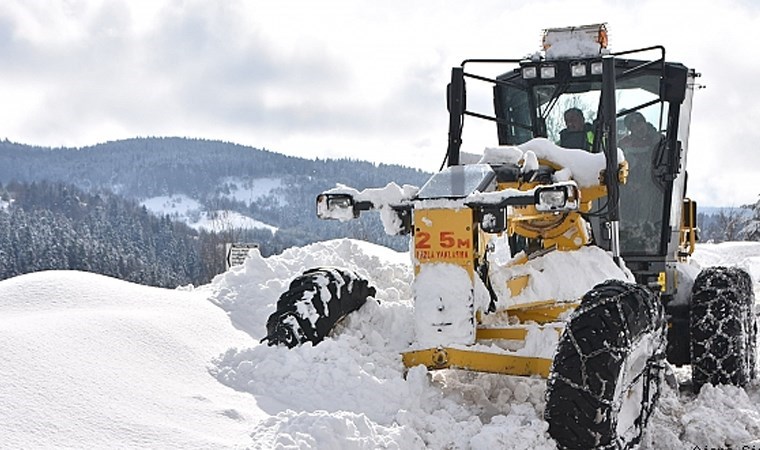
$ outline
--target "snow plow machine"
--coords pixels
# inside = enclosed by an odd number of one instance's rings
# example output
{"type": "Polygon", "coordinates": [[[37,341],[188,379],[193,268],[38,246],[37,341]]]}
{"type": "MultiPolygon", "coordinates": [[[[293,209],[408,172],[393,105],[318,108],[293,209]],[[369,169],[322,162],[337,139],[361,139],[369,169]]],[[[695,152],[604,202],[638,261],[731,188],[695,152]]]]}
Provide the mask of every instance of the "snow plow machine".
{"type": "MultiPolygon", "coordinates": [[[[690,365],[694,390],[707,383],[745,385],[756,376],[756,325],[752,280],[743,269],[713,266],[699,272],[687,263],[697,241],[696,204],[685,196],[687,148],[692,99],[697,72],[679,63],[667,62],[662,45],[614,53],[608,50],[605,24],[544,30],[542,51],[520,59],[469,59],[453,69],[447,92],[449,139],[443,166],[420,188],[390,184],[384,188],[357,190],[340,185],[317,196],[317,215],[325,219],[351,220],[368,210],[378,210],[388,233],[409,235],[413,269],[415,341],[401,357],[406,368],[424,364],[429,370],[458,369],[518,376],[542,377],[547,380],[544,417],[559,448],[631,448],[639,442],[672,365],[690,365]],[[464,120],[490,121],[496,127],[497,143],[476,154],[461,151],[464,120]],[[486,112],[471,110],[466,101],[478,86],[484,89],[494,110],[486,112]]],[[[289,347],[322,341],[342,318],[361,307],[376,292],[369,282],[346,269],[325,267],[311,269],[295,279],[280,299],[267,325],[269,344],[289,347]]]]}

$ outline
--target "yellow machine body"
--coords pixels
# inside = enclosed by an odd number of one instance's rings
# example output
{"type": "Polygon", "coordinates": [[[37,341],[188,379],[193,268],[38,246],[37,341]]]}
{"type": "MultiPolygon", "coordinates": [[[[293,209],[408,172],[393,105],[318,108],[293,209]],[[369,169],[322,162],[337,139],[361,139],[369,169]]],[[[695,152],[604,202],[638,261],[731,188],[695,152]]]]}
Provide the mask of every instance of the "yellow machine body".
{"type": "MultiPolygon", "coordinates": [[[[419,208],[415,210],[413,225],[414,235],[413,261],[416,276],[425,265],[448,264],[464,268],[474,286],[477,280],[476,267],[483,259],[491,239],[504,239],[510,234],[517,234],[532,239],[539,238],[550,241],[561,251],[572,251],[588,243],[588,238],[585,232],[585,223],[579,214],[573,213],[560,215],[543,213],[533,210],[514,214],[515,221],[510,223],[508,232],[500,236],[489,235],[481,231],[471,208],[439,208],[423,209],[419,208]]],[[[403,353],[403,362],[408,367],[422,364],[432,370],[450,368],[523,376],[548,376],[552,360],[546,357],[511,354],[507,352],[476,350],[460,347],[437,346],[429,348],[417,349],[403,353]]],[[[485,311],[473,310],[474,337],[477,343],[504,341],[518,347],[524,344],[530,328],[538,324],[553,329],[557,336],[563,330],[562,319],[578,305],[572,302],[558,302],[551,299],[535,299],[522,304],[512,305],[500,312],[504,322],[503,326],[484,325],[478,320],[485,311]]],[[[513,298],[519,295],[528,284],[529,276],[523,275],[509,280],[506,284],[513,298]]],[[[526,262],[528,258],[518,258],[512,263],[519,264],[526,262]]]]}

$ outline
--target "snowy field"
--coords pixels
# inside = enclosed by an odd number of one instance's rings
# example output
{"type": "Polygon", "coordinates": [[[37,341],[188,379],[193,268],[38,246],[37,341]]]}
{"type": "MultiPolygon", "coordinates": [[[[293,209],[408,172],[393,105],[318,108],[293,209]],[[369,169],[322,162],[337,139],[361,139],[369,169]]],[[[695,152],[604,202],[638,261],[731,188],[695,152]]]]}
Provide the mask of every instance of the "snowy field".
{"type": "MultiPolygon", "coordinates": [[[[209,210],[196,200],[185,195],[178,194],[169,196],[159,196],[146,199],[140,203],[157,216],[169,215],[174,220],[182,222],[195,229],[216,232],[220,232],[235,229],[265,229],[275,233],[278,228],[237,212],[229,210],[209,210]]],[[[262,198],[269,196],[281,204],[287,204],[287,200],[281,193],[283,184],[280,178],[271,178],[244,179],[233,177],[229,177],[220,181],[224,191],[222,197],[250,204],[262,198]]]]}
{"type": "Polygon", "coordinates": [[[236,177],[227,177],[220,182],[228,188],[228,193],[223,193],[221,196],[249,204],[266,196],[272,196],[279,204],[287,204],[287,198],[282,194],[284,187],[281,179],[277,178],[266,178],[244,179],[236,177]]]}
{"type": "MultiPolygon", "coordinates": [[[[215,232],[220,232],[235,229],[265,229],[275,233],[278,228],[232,210],[218,210],[208,211],[197,201],[185,195],[151,197],[141,202],[149,211],[158,216],[167,215],[173,219],[184,223],[194,229],[215,232]]],[[[254,195],[248,193],[245,195],[254,195]]]]}
{"type": "MultiPolygon", "coordinates": [[[[266,259],[254,254],[245,264],[215,278],[208,286],[170,290],[147,287],[88,273],[56,271],[29,274],[0,282],[0,351],[4,356],[0,371],[0,448],[119,448],[468,449],[555,449],[543,418],[544,380],[454,371],[429,372],[418,366],[405,376],[399,353],[412,340],[411,269],[407,255],[360,241],[337,240],[289,250],[266,259]],[[377,289],[377,302],[370,302],[343,323],[337,337],[317,345],[288,350],[258,344],[276,301],[291,279],[306,269],[320,264],[350,268],[369,278],[377,289]]],[[[706,386],[699,395],[675,392],[667,387],[640,446],[649,449],[760,448],[760,382],[745,389],[706,386]]],[[[693,264],[741,266],[749,271],[760,288],[760,242],[699,245],[693,264]]],[[[688,378],[688,369],[678,369],[679,378],[688,378]]]]}

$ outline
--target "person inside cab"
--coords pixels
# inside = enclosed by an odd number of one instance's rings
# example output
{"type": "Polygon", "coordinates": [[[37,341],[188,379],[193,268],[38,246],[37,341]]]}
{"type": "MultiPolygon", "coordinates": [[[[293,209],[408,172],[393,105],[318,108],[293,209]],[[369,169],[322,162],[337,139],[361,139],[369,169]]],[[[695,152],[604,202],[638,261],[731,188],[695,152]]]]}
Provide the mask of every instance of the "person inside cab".
{"type": "Polygon", "coordinates": [[[620,199],[621,215],[620,240],[623,251],[631,251],[651,253],[658,252],[663,216],[662,185],[658,182],[655,165],[661,135],[653,125],[649,123],[641,113],[636,111],[625,115],[623,122],[628,134],[619,139],[618,146],[624,152],[629,171],[627,183],[620,186],[620,199]]]}
{"type": "Polygon", "coordinates": [[[594,138],[593,128],[591,124],[585,122],[585,118],[583,112],[577,108],[570,108],[564,112],[564,117],[566,128],[560,131],[560,140],[559,145],[562,147],[580,149],[591,151],[594,138]]]}
{"type": "Polygon", "coordinates": [[[618,146],[623,149],[630,148],[650,148],[655,144],[659,142],[661,136],[653,125],[648,122],[640,112],[632,112],[625,117],[624,122],[625,126],[628,131],[627,135],[620,139],[618,146]]]}

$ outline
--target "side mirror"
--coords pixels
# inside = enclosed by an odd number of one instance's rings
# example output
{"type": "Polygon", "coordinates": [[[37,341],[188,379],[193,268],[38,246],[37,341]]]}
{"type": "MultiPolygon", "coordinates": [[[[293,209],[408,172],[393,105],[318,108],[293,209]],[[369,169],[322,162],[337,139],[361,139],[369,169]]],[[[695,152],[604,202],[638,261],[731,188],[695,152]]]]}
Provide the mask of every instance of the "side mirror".
{"type": "Polygon", "coordinates": [[[348,194],[321,194],[317,196],[317,217],[321,219],[334,219],[342,221],[350,220],[359,217],[359,212],[354,210],[354,201],[352,196],[348,194]]]}

